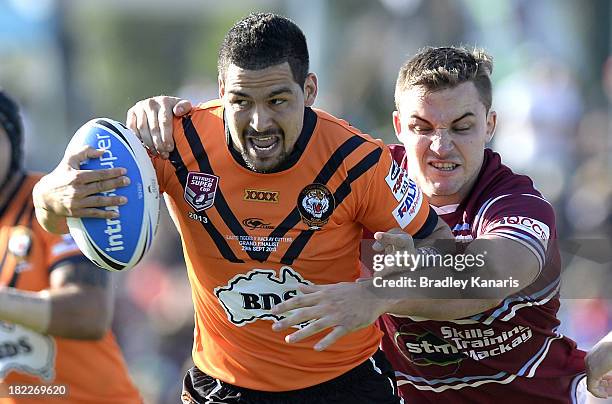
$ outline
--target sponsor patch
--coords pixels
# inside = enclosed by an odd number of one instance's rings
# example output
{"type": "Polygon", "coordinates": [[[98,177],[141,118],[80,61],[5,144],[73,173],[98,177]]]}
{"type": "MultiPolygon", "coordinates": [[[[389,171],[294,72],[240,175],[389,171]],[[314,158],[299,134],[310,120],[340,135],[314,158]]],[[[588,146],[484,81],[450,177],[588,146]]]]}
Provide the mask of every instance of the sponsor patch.
{"type": "Polygon", "coordinates": [[[250,201],[270,203],[279,203],[279,192],[277,191],[262,190],[252,189],[245,189],[245,193],[243,199],[246,201],[250,201]]]}
{"type": "Polygon", "coordinates": [[[542,242],[546,246],[550,236],[550,229],[548,225],[538,220],[532,218],[521,216],[506,216],[492,222],[487,228],[487,232],[500,227],[511,228],[521,230],[530,234],[542,242]]]}
{"type": "Polygon", "coordinates": [[[52,338],[44,335],[39,334],[24,327],[17,325],[0,321],[0,380],[4,378],[10,371],[16,371],[41,378],[45,381],[51,381],[54,377],[54,369],[56,350],[55,344],[52,338]]]}
{"type": "Polygon", "coordinates": [[[410,182],[407,171],[399,166],[394,160],[385,179],[385,180],[397,201],[401,201],[404,196],[409,188],[410,182]]]}
{"type": "Polygon", "coordinates": [[[251,230],[262,229],[274,229],[274,226],[260,218],[247,218],[242,221],[243,226],[244,225],[251,230]]]}
{"type": "Polygon", "coordinates": [[[405,228],[414,218],[419,211],[423,200],[422,193],[414,181],[410,179],[409,181],[408,188],[403,198],[398,206],[393,210],[392,214],[401,228],[405,228]]]}
{"type": "Polygon", "coordinates": [[[303,222],[312,230],[317,230],[327,223],[335,208],[335,201],[333,195],[325,185],[315,183],[307,186],[300,191],[297,201],[297,206],[303,222]]]}
{"type": "Polygon", "coordinates": [[[235,276],[224,286],[215,288],[214,292],[227,315],[229,321],[239,327],[260,320],[279,320],[284,317],[270,314],[272,307],[301,293],[298,289],[299,285],[308,285],[312,283],[303,279],[301,275],[288,266],[280,268],[280,276],[277,277],[277,271],[266,269],[254,269],[245,274],[239,274],[235,276]]]}
{"type": "Polygon", "coordinates": [[[197,212],[208,209],[213,206],[217,188],[218,188],[219,177],[209,174],[197,172],[189,172],[187,177],[184,195],[184,197],[188,204],[197,212]]]}

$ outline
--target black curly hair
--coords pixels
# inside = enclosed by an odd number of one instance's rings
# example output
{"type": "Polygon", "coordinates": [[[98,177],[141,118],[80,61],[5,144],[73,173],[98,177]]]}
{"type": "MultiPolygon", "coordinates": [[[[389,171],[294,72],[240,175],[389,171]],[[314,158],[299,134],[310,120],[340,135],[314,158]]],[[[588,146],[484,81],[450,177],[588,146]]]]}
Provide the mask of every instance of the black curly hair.
{"type": "Polygon", "coordinates": [[[229,31],[225,37],[220,48],[218,58],[218,70],[220,77],[224,78],[229,65],[233,64],[243,69],[258,70],[288,62],[295,82],[303,87],[309,68],[309,56],[305,36],[298,26],[290,19],[271,13],[253,13],[237,22],[229,31]]]}

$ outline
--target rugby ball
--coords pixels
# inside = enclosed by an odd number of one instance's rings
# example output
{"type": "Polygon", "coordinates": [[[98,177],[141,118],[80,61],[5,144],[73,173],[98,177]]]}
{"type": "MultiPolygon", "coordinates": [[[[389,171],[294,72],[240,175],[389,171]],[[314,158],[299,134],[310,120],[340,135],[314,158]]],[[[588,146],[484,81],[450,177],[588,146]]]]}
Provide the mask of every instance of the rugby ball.
{"type": "Polygon", "coordinates": [[[96,265],[110,271],[123,271],[131,268],[139,262],[150,247],[157,229],[160,209],[159,187],[153,166],[145,149],[135,134],[119,122],[105,118],[97,118],[91,120],[78,129],[68,146],[68,150],[79,150],[88,145],[95,149],[106,150],[100,158],[86,160],[81,164],[80,169],[91,170],[119,167],[125,168],[131,184],[101,194],[107,196],[125,196],[128,202],[121,206],[105,207],[105,209],[119,212],[119,217],[115,219],[87,218],[68,218],[67,223],[71,234],[81,251],[96,265]]]}

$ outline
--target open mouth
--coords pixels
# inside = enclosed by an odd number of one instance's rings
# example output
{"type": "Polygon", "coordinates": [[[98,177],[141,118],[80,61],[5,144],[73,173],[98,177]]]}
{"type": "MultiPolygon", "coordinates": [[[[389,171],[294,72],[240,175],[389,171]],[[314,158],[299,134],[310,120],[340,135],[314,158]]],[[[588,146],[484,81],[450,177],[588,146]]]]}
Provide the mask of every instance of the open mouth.
{"type": "Polygon", "coordinates": [[[250,136],[246,138],[249,144],[255,151],[260,152],[268,152],[273,150],[276,146],[280,144],[280,140],[281,140],[280,136],[276,135],[269,135],[265,136],[250,136]]]}
{"type": "Polygon", "coordinates": [[[459,164],[448,162],[428,162],[429,166],[441,171],[448,172],[454,171],[456,169],[460,166],[459,164]]]}
{"type": "Polygon", "coordinates": [[[276,146],[280,140],[278,136],[263,136],[259,137],[253,137],[249,138],[252,145],[255,149],[265,151],[270,150],[276,146]]]}

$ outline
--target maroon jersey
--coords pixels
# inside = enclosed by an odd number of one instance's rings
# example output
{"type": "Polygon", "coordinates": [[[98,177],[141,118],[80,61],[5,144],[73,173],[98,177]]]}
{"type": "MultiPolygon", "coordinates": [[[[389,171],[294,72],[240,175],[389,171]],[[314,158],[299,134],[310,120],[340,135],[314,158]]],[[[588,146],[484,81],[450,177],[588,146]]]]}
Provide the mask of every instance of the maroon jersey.
{"type": "MultiPolygon", "coordinates": [[[[498,154],[486,148],[483,166],[473,190],[463,202],[457,205],[436,208],[437,213],[449,224],[458,243],[467,243],[476,238],[492,234],[519,242],[529,249],[538,259],[540,271],[536,280],[526,288],[502,301],[497,307],[471,317],[453,321],[428,321],[418,318],[402,318],[386,315],[379,319],[379,325],[385,333],[381,347],[394,366],[402,395],[411,403],[447,402],[452,403],[494,402],[498,404],[531,402],[546,403],[574,403],[577,382],[584,376],[584,353],[576,348],[576,343],[557,332],[560,323],[556,316],[559,306],[560,260],[553,208],[534,187],[532,181],[526,176],[518,175],[502,164],[498,154]]],[[[403,146],[390,146],[395,159],[405,167],[403,146]]]]}

